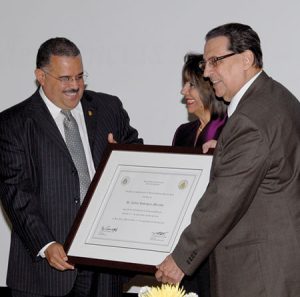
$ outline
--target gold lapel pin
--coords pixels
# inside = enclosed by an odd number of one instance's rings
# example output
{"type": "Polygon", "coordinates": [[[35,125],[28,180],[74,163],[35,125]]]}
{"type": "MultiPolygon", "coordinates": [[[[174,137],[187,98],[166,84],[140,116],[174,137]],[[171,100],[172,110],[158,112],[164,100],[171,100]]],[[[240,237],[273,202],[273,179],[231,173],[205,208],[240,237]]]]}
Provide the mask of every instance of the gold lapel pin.
{"type": "Polygon", "coordinates": [[[93,114],[93,113],[90,109],[88,112],[89,117],[90,116],[94,115],[93,114]]]}

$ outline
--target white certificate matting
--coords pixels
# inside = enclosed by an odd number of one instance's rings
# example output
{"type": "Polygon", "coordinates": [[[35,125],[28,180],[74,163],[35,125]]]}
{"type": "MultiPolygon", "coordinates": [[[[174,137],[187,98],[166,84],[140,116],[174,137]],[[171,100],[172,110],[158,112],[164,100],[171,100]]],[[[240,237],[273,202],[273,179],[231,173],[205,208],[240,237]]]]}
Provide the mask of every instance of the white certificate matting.
{"type": "Polygon", "coordinates": [[[68,257],[85,258],[89,259],[89,264],[93,263],[93,259],[99,260],[130,263],[154,266],[160,263],[175,247],[184,228],[189,224],[192,212],[205,190],[208,183],[212,156],[196,154],[169,152],[112,150],[90,199],[88,204],[68,251],[68,257]]]}

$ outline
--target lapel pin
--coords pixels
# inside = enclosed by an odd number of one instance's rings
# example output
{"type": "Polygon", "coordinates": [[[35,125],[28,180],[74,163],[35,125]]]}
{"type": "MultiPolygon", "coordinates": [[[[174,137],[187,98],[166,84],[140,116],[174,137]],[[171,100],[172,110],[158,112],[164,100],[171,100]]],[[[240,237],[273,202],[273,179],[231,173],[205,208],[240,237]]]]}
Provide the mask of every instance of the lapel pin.
{"type": "Polygon", "coordinates": [[[89,117],[90,116],[94,115],[93,114],[93,113],[90,109],[88,112],[89,117]]]}

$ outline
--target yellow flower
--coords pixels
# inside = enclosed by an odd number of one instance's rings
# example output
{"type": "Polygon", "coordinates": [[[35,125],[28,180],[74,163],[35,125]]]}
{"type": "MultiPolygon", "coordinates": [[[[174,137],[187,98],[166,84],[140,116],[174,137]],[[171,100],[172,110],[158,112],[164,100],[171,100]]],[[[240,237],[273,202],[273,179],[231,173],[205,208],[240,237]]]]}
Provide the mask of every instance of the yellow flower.
{"type": "Polygon", "coordinates": [[[175,285],[177,286],[166,284],[164,284],[160,287],[150,287],[152,288],[147,287],[143,287],[140,292],[139,297],[184,297],[185,295],[185,291],[183,288],[179,288],[179,284],[175,285]]]}

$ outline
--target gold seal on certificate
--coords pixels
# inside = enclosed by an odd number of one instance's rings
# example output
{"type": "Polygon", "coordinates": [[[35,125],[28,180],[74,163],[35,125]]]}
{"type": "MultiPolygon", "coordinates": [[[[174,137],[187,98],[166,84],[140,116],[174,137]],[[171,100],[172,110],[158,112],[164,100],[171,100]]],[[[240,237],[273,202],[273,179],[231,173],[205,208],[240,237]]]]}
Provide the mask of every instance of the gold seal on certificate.
{"type": "Polygon", "coordinates": [[[188,181],[186,180],[181,180],[178,185],[178,187],[181,191],[182,190],[186,189],[188,185],[188,181]]]}
{"type": "Polygon", "coordinates": [[[130,177],[129,176],[125,176],[121,178],[121,184],[124,186],[128,185],[130,181],[130,177]]]}

